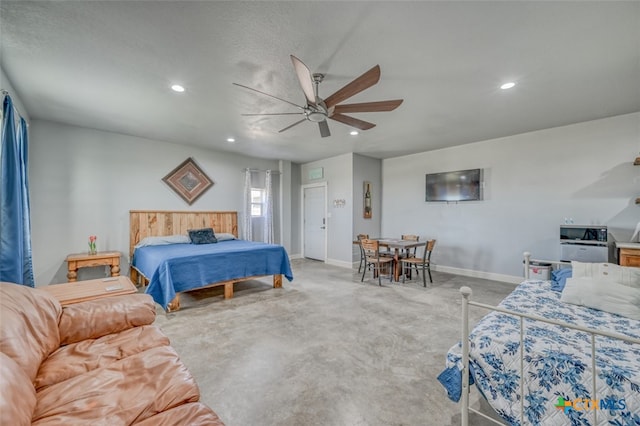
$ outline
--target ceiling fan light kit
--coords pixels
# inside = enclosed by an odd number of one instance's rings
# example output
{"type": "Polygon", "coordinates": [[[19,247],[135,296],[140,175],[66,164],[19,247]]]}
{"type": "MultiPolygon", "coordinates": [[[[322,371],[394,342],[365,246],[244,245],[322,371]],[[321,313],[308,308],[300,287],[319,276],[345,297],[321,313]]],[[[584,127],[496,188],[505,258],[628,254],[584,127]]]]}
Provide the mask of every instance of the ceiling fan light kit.
{"type": "MultiPolygon", "coordinates": [[[[295,56],[291,54],[291,61],[306,99],[306,105],[302,106],[267,93],[237,83],[233,84],[287,103],[300,109],[305,118],[294,123],[280,130],[281,133],[305,121],[318,123],[321,137],[327,137],[331,135],[327,122],[327,118],[337,121],[360,130],[367,130],[373,128],[375,124],[343,114],[346,113],[393,111],[402,103],[402,99],[351,104],[339,104],[344,101],[376,84],[380,78],[380,68],[378,64],[325,99],[318,97],[318,86],[324,79],[325,75],[320,73],[311,73],[307,66],[295,56]]],[[[241,114],[245,116],[270,115],[282,115],[301,114],[299,113],[292,113],[241,114]]]]}
{"type": "Polygon", "coordinates": [[[318,123],[326,120],[327,116],[327,114],[319,111],[310,111],[306,113],[306,115],[307,119],[312,122],[316,122],[318,123]]]}

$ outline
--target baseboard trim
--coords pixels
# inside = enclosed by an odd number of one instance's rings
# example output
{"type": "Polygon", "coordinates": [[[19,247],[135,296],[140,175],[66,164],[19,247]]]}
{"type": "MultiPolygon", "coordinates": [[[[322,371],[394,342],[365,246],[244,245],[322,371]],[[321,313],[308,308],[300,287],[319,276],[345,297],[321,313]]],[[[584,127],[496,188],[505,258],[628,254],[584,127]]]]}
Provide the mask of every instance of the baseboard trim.
{"type": "Polygon", "coordinates": [[[353,267],[353,263],[334,259],[327,259],[325,263],[331,265],[345,268],[352,269],[353,267]]]}
{"type": "Polygon", "coordinates": [[[524,277],[515,276],[482,271],[471,270],[460,268],[438,265],[432,265],[432,269],[436,271],[471,277],[486,279],[513,284],[518,284],[524,281],[524,277]]]}
{"type": "MultiPolygon", "coordinates": [[[[519,284],[524,281],[524,277],[515,276],[482,271],[473,270],[433,264],[431,270],[459,275],[491,280],[501,282],[513,284],[519,284]]],[[[335,259],[326,259],[325,264],[351,269],[355,269],[359,266],[359,261],[348,262],[335,259]]],[[[301,254],[294,255],[290,255],[290,259],[298,259],[303,258],[301,254]]]]}

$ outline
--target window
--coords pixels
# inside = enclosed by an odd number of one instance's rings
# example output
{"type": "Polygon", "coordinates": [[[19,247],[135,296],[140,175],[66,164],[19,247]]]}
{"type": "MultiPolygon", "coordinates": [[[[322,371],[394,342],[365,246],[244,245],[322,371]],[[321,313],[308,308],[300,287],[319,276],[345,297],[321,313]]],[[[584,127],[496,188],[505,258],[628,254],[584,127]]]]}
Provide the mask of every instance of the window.
{"type": "Polygon", "coordinates": [[[265,194],[265,190],[258,188],[251,188],[251,217],[262,217],[264,210],[265,194]]]}

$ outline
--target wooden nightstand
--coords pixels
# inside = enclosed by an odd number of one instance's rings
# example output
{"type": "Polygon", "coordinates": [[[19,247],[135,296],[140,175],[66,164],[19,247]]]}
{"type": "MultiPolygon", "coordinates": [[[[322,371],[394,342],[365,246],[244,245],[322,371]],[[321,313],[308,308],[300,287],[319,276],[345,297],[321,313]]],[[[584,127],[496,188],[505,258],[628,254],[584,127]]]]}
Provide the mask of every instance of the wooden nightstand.
{"type": "Polygon", "coordinates": [[[619,251],[619,263],[621,266],[625,266],[640,267],[640,243],[615,243],[619,251]]]}
{"type": "Polygon", "coordinates": [[[66,259],[68,266],[68,272],[67,277],[70,283],[77,281],[77,272],[79,268],[101,266],[111,266],[111,276],[115,277],[119,276],[120,270],[120,259],[121,253],[116,251],[111,252],[99,252],[93,256],[86,253],[72,254],[68,255],[66,259]]]}
{"type": "Polygon", "coordinates": [[[112,296],[137,293],[137,289],[126,276],[117,276],[119,277],[97,279],[71,283],[55,284],[37,288],[47,291],[59,300],[62,306],[112,296]]]}

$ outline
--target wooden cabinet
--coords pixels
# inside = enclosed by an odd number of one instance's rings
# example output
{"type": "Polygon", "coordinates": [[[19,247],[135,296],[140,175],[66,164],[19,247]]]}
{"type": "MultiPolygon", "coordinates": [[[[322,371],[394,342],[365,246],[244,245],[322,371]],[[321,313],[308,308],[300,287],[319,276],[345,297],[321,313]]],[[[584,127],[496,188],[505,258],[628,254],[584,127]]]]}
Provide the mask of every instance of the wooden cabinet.
{"type": "Polygon", "coordinates": [[[619,248],[619,261],[621,266],[627,266],[640,267],[640,248],[619,248]]]}

